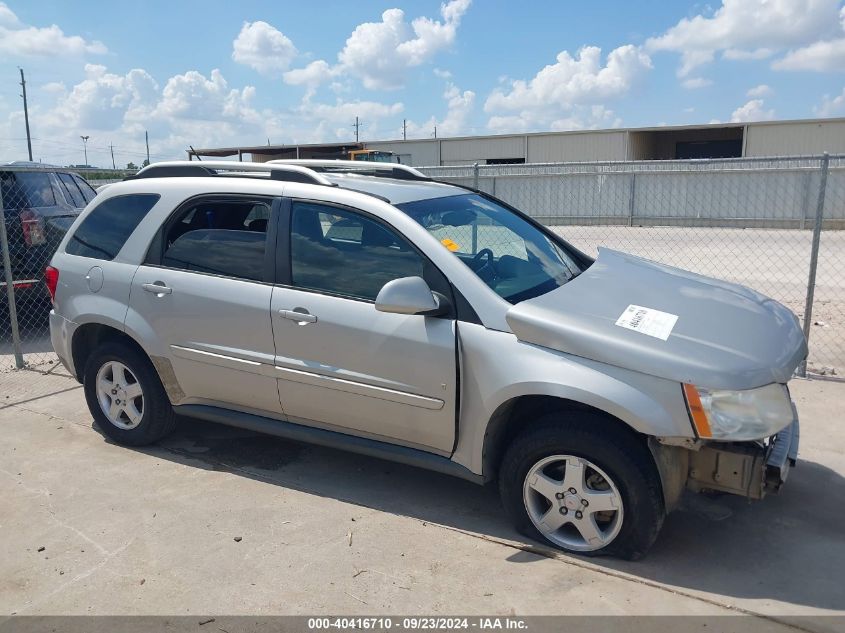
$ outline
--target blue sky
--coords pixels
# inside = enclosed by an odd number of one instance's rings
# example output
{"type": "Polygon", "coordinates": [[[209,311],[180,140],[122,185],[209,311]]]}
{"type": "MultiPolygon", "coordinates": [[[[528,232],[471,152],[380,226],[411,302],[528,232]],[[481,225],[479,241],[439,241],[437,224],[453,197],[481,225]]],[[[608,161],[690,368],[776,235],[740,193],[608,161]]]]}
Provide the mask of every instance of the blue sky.
{"type": "Polygon", "coordinates": [[[361,140],[399,138],[406,119],[409,137],[430,138],[436,124],[439,136],[531,131],[839,116],[845,115],[845,35],[841,0],[725,0],[711,5],[692,2],[513,2],[474,0],[340,2],[247,2],[149,1],[130,3],[43,1],[0,3],[0,147],[0,161],[26,158],[17,66],[26,69],[35,160],[65,164],[83,162],[80,135],[89,135],[89,163],[110,166],[109,144],[114,144],[117,164],[142,160],[144,131],[149,130],[152,159],[183,158],[186,147],[352,140],[354,116],[362,118],[361,140]]]}

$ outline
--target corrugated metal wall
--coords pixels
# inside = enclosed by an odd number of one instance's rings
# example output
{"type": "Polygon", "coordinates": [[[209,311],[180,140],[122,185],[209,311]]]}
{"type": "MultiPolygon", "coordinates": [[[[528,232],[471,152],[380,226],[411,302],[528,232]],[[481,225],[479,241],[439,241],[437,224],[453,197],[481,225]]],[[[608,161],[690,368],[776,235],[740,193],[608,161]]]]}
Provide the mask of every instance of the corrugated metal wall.
{"type": "MultiPolygon", "coordinates": [[[[670,159],[675,156],[675,144],[679,141],[699,141],[742,138],[742,124],[731,126],[706,126],[682,128],[659,128],[624,130],[606,130],[519,135],[374,142],[365,144],[370,148],[391,151],[401,156],[401,162],[415,166],[485,164],[488,159],[524,159],[526,163],[536,163],[608,160],[612,161],[670,159]]],[[[825,151],[837,154],[845,152],[845,118],[836,120],[760,123],[745,123],[745,157],[817,155],[825,151]]]]}
{"type": "Polygon", "coordinates": [[[531,163],[586,161],[599,160],[626,160],[626,143],[627,131],[615,131],[613,132],[588,132],[559,135],[536,135],[527,137],[528,153],[526,162],[531,163]]]}
{"type": "Polygon", "coordinates": [[[461,139],[445,139],[441,141],[441,165],[452,165],[471,164],[477,161],[482,163],[489,159],[514,159],[525,158],[525,136],[485,137],[461,139]]]}
{"type": "Polygon", "coordinates": [[[819,154],[826,151],[832,154],[845,151],[845,121],[838,120],[834,121],[816,121],[791,123],[749,124],[746,131],[745,156],[752,157],[819,154]]]}

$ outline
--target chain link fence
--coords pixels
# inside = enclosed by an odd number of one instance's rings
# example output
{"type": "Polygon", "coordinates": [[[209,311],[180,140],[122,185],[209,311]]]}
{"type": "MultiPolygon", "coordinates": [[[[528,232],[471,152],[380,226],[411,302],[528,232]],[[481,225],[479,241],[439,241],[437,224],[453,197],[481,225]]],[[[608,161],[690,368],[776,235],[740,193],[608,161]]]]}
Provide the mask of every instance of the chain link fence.
{"type": "MultiPolygon", "coordinates": [[[[845,230],[845,156],[788,158],[431,167],[420,169],[431,176],[489,192],[543,221],[583,251],[594,255],[600,245],[753,287],[790,307],[801,319],[810,344],[807,372],[829,376],[845,375],[845,230]]],[[[59,242],[83,204],[73,202],[72,183],[44,170],[0,171],[0,407],[3,395],[40,373],[66,373],[52,350],[49,334],[49,297],[43,271],[59,242]]],[[[481,224],[457,236],[453,230],[443,236],[456,242],[455,249],[471,247],[473,253],[493,244],[496,252],[524,256],[521,243],[501,244],[502,235],[481,224]]]]}
{"type": "Polygon", "coordinates": [[[800,317],[811,346],[806,372],[834,377],[845,374],[845,230],[845,162],[845,155],[754,159],[731,159],[455,166],[418,168],[429,176],[485,191],[532,215],[591,256],[602,246],[749,286],[785,304],[800,317]]]}
{"type": "Polygon", "coordinates": [[[63,236],[81,210],[97,194],[84,179],[68,170],[0,166],[0,407],[19,386],[32,381],[36,374],[57,373],[67,374],[52,349],[49,334],[50,297],[44,275],[45,268],[63,236]]]}

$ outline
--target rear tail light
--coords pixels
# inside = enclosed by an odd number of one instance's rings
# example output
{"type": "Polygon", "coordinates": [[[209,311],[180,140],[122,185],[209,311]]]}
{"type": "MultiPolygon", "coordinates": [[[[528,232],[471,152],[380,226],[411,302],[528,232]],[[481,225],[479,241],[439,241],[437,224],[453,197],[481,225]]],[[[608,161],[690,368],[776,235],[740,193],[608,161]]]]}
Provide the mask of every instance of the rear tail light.
{"type": "Polygon", "coordinates": [[[41,245],[46,242],[46,236],[43,218],[37,216],[33,210],[29,209],[24,209],[20,214],[20,219],[25,243],[29,247],[41,245]]]}
{"type": "Polygon", "coordinates": [[[51,266],[47,266],[45,270],[45,282],[51,297],[51,301],[55,304],[55,299],[58,281],[59,279],[59,270],[51,266]]]}

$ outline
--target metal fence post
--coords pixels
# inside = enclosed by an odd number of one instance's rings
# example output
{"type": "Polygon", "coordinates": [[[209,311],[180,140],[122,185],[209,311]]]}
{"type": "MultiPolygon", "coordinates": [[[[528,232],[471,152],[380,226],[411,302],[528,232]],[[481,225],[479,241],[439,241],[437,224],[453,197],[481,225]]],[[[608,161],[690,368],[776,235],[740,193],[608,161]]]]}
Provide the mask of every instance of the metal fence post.
{"type": "Polygon", "coordinates": [[[628,209],[628,225],[633,227],[633,222],[635,211],[636,182],[636,173],[632,172],[631,176],[630,185],[630,191],[628,209]]]}
{"type": "MultiPolygon", "coordinates": [[[[472,253],[477,255],[478,237],[478,217],[472,224],[472,253]]],[[[473,166],[473,188],[477,190],[479,189],[479,165],[477,161],[473,166]]]]}
{"type": "Polygon", "coordinates": [[[8,303],[8,308],[16,367],[20,369],[24,367],[24,362],[17,317],[17,312],[14,293],[14,281],[12,273],[5,219],[4,202],[3,203],[2,191],[0,191],[0,252],[2,252],[2,258],[8,303]]]}
{"type": "MultiPolygon", "coordinates": [[[[823,155],[820,167],[820,177],[819,192],[814,225],[811,250],[803,328],[805,338],[809,346],[810,329],[812,324],[812,313],[816,280],[820,241],[823,220],[825,199],[829,167],[829,155],[826,151],[823,155]]],[[[800,375],[806,378],[807,363],[806,358],[802,363],[800,369],[800,375]]]]}

